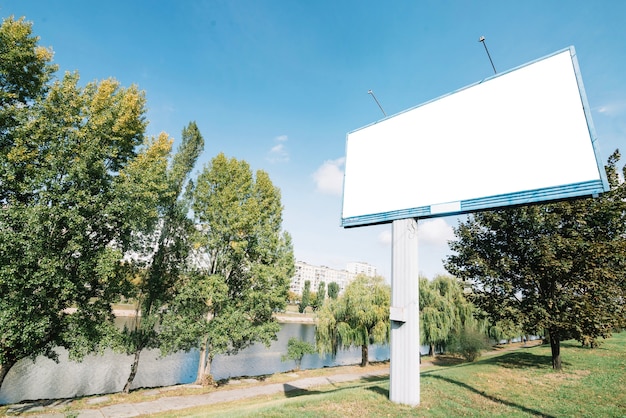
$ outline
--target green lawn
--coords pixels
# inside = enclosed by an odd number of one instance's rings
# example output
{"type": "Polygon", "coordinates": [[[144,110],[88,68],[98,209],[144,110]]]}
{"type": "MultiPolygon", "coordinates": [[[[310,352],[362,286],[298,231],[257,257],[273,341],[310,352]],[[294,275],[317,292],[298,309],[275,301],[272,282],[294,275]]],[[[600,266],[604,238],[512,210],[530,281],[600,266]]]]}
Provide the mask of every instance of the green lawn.
{"type": "Polygon", "coordinates": [[[604,341],[597,349],[582,348],[575,340],[562,343],[563,372],[552,371],[549,346],[540,346],[486,356],[473,363],[449,364],[440,363],[421,372],[421,404],[416,408],[394,404],[388,401],[389,379],[382,378],[316,388],[311,390],[222,404],[159,416],[179,416],[208,417],[217,416],[240,417],[250,416],[261,417],[399,417],[408,416],[441,417],[461,416],[518,417],[626,417],[626,331],[604,341]]]}

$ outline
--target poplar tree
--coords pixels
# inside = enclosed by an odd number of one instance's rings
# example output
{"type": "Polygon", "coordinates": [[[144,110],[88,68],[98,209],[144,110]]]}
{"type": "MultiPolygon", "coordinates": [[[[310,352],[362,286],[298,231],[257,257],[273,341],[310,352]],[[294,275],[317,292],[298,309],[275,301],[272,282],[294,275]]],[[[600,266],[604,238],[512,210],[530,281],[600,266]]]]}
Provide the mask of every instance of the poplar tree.
{"type": "Polygon", "coordinates": [[[219,154],[207,165],[199,176],[194,190],[192,207],[198,232],[194,251],[196,268],[186,274],[164,317],[161,334],[168,341],[161,347],[164,352],[200,348],[197,382],[206,384],[212,382],[211,367],[213,358],[218,354],[234,354],[257,341],[269,346],[280,328],[272,313],[285,307],[290,280],[295,269],[291,239],[288,233],[282,231],[282,207],[279,189],[274,186],[266,172],[259,170],[254,176],[248,163],[219,154]]]}
{"type": "Polygon", "coordinates": [[[323,305],[326,297],[326,285],[324,281],[321,281],[318,285],[318,289],[315,296],[314,306],[314,310],[316,311],[320,309],[323,305]]]}
{"type": "Polygon", "coordinates": [[[310,290],[311,284],[309,280],[305,280],[304,285],[302,296],[298,307],[299,313],[304,313],[306,309],[310,304],[311,295],[311,291],[310,290]]]}
{"type": "Polygon", "coordinates": [[[339,292],[339,287],[338,283],[334,282],[332,282],[328,284],[328,294],[329,298],[333,299],[337,299],[339,292]]]}
{"type": "Polygon", "coordinates": [[[133,355],[133,361],[128,379],[123,389],[125,393],[129,392],[138,368],[140,356],[143,349],[160,347],[160,336],[158,332],[162,317],[163,310],[172,299],[181,274],[184,272],[186,260],[190,249],[190,237],[193,233],[193,223],[187,214],[190,206],[184,196],[184,184],[204,147],[204,141],[194,121],[183,129],[180,146],[168,165],[172,141],[165,133],[147,143],[144,151],[126,173],[130,183],[136,185],[149,201],[152,215],[143,218],[144,222],[134,235],[135,248],[133,254],[133,287],[131,295],[137,304],[136,312],[130,328],[125,328],[122,334],[122,348],[127,353],[133,355]]]}

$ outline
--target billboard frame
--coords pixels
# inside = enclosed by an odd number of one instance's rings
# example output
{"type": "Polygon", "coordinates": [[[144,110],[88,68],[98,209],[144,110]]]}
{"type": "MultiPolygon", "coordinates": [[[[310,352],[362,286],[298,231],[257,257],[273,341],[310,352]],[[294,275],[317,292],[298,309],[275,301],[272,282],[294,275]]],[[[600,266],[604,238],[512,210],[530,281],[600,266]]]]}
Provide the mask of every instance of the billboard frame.
{"type": "Polygon", "coordinates": [[[595,197],[601,193],[610,190],[599,151],[596,133],[579,66],[574,46],[570,46],[540,58],[459,89],[380,120],[376,122],[350,132],[346,135],[346,170],[344,174],[344,183],[341,226],[346,228],[387,223],[396,220],[410,218],[423,219],[444,216],[449,216],[510,206],[514,206],[587,197],[595,197]],[[565,52],[569,53],[585,121],[598,172],[598,177],[591,180],[516,191],[508,193],[498,193],[486,196],[480,196],[454,201],[435,202],[429,205],[403,208],[395,210],[374,211],[362,214],[345,216],[346,194],[346,178],[348,174],[350,160],[348,156],[348,140],[351,135],[368,128],[462,92],[487,82],[507,75],[565,52]]]}

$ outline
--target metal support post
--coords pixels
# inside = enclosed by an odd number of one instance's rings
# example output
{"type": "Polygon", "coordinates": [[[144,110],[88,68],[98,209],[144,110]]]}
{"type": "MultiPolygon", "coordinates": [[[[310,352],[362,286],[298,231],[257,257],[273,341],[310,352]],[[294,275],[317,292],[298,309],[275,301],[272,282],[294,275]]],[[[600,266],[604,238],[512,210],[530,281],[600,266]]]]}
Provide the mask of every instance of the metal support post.
{"type": "Polygon", "coordinates": [[[419,300],[419,286],[417,220],[412,219],[393,220],[392,227],[392,251],[391,308],[390,317],[391,321],[390,362],[390,400],[395,403],[405,404],[414,406],[420,404],[420,363],[419,300]]]}

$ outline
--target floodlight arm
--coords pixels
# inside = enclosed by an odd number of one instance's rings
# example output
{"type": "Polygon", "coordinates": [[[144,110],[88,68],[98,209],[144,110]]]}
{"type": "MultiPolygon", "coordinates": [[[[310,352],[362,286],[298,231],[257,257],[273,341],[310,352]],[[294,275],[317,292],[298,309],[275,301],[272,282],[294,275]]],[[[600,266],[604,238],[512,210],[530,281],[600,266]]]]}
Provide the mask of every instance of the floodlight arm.
{"type": "Polygon", "coordinates": [[[494,74],[497,74],[497,72],[491,57],[487,47],[486,44],[484,35],[479,38],[479,42],[483,44],[484,47],[490,61],[492,67],[494,71],[494,74]]]}
{"type": "Polygon", "coordinates": [[[368,92],[373,98],[379,107],[385,117],[387,117],[387,116],[386,112],[385,112],[380,104],[376,98],[372,90],[370,89],[368,92]]]}

